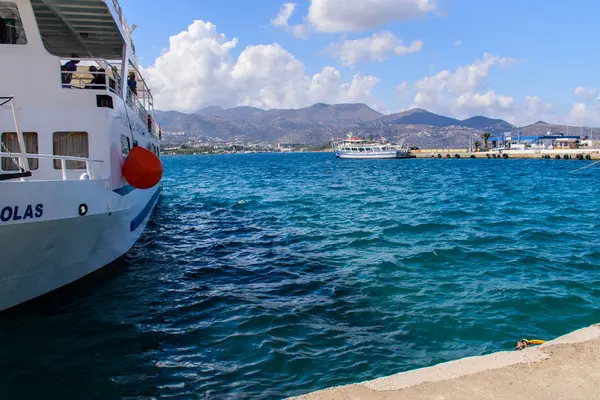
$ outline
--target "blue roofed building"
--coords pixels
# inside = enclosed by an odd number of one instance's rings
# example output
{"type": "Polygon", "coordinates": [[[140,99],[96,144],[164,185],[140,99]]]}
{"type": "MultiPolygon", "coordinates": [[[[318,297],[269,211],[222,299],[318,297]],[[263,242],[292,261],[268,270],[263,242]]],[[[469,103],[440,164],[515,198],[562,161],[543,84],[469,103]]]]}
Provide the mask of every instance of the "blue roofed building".
{"type": "Polygon", "coordinates": [[[577,149],[582,139],[580,136],[574,135],[555,135],[527,136],[522,132],[517,133],[506,133],[502,136],[489,137],[488,142],[488,146],[492,149],[507,149],[515,150],[538,149],[577,149]]]}

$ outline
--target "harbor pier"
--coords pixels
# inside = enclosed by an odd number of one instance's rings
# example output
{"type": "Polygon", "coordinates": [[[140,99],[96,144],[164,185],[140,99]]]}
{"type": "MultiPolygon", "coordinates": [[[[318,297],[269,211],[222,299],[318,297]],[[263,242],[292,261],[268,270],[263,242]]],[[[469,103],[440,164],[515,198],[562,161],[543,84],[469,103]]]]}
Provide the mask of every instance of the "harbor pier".
{"type": "Polygon", "coordinates": [[[584,160],[600,160],[600,149],[565,149],[543,150],[519,150],[487,151],[473,152],[466,149],[421,149],[419,150],[411,150],[411,156],[418,158],[485,158],[490,159],[499,158],[538,159],[561,159],[584,160]]]}
{"type": "Polygon", "coordinates": [[[331,388],[296,397],[300,400],[415,400],[419,399],[462,400],[499,399],[514,400],[553,400],[560,399],[579,400],[600,398],[600,325],[593,325],[565,335],[536,347],[529,347],[521,351],[504,351],[482,356],[470,357],[433,366],[401,373],[361,383],[331,388]]]}

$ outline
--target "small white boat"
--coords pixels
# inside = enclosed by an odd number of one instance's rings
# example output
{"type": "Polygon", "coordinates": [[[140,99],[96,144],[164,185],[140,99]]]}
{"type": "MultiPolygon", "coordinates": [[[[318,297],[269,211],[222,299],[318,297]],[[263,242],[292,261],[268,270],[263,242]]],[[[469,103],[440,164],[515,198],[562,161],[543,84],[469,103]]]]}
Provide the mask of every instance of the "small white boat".
{"type": "Polygon", "coordinates": [[[336,157],[350,159],[385,159],[410,158],[410,154],[409,150],[393,144],[362,139],[354,136],[350,133],[347,138],[333,145],[336,157]]]}

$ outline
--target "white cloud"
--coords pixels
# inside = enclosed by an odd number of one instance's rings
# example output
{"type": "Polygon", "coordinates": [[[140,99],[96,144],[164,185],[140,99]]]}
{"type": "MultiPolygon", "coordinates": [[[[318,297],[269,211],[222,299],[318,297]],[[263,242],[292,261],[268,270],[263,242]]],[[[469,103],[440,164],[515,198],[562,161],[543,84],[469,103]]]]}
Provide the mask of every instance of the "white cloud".
{"type": "Polygon", "coordinates": [[[524,106],[521,110],[522,116],[523,118],[527,118],[530,122],[534,122],[540,120],[546,120],[554,118],[554,108],[552,104],[544,101],[537,96],[525,96],[524,106]]]}
{"type": "Polygon", "coordinates": [[[417,90],[424,91],[442,92],[446,91],[458,95],[468,92],[473,92],[481,88],[488,76],[489,71],[491,67],[496,66],[506,67],[517,62],[517,59],[495,56],[485,53],[482,58],[469,65],[458,67],[453,73],[446,69],[433,76],[423,78],[414,83],[417,90]]]}
{"type": "Polygon", "coordinates": [[[413,41],[409,46],[405,46],[402,40],[397,37],[389,31],[376,33],[369,37],[353,40],[346,40],[340,43],[331,44],[328,50],[329,54],[335,57],[339,57],[344,64],[353,65],[359,62],[368,61],[383,61],[387,59],[390,53],[401,55],[409,53],[419,52],[423,46],[423,42],[419,40],[413,41]]]}
{"type": "Polygon", "coordinates": [[[456,46],[460,46],[462,43],[462,41],[461,40],[457,40],[453,43],[455,47],[456,46]]]}
{"type": "Polygon", "coordinates": [[[326,67],[312,77],[306,74],[304,64],[277,44],[247,46],[235,60],[230,52],[239,44],[237,39],[228,40],[224,35],[217,32],[216,26],[209,22],[195,21],[187,30],[171,37],[169,49],[155,60],[153,65],[142,71],[153,90],[156,108],[192,112],[209,105],[228,107],[238,105],[248,105],[266,108],[295,108],[307,106],[319,102],[331,103],[342,102],[362,102],[373,104],[378,102],[372,95],[372,90],[379,82],[378,77],[355,74],[351,82],[344,82],[339,71],[332,67],[326,67]]]}
{"type": "Polygon", "coordinates": [[[420,52],[423,46],[423,42],[420,40],[414,40],[408,47],[404,45],[400,44],[394,48],[394,53],[398,55],[402,55],[404,54],[411,53],[420,52]]]}
{"type": "Polygon", "coordinates": [[[295,8],[295,3],[284,3],[281,7],[279,12],[271,21],[271,25],[279,27],[285,27],[289,26],[289,19],[293,13],[295,8]]]}
{"type": "Polygon", "coordinates": [[[597,97],[597,92],[596,88],[591,87],[587,88],[582,86],[578,86],[574,91],[574,95],[579,98],[583,99],[584,101],[588,101],[592,100],[597,97]]]}
{"type": "MultiPolygon", "coordinates": [[[[514,124],[523,125],[528,124],[540,119],[552,119],[554,112],[552,104],[544,101],[536,96],[526,96],[523,102],[519,102],[513,97],[497,93],[491,89],[485,87],[491,70],[496,67],[508,67],[520,61],[513,58],[505,57],[484,53],[483,57],[470,64],[458,67],[455,71],[444,70],[434,75],[423,77],[412,84],[413,97],[411,107],[417,107],[459,118],[465,118],[477,115],[483,115],[496,118],[503,118],[514,124]]],[[[403,103],[407,93],[412,91],[403,81],[396,89],[399,102],[403,103]]]]}
{"type": "Polygon", "coordinates": [[[367,104],[369,107],[385,115],[390,114],[391,114],[391,112],[389,108],[384,104],[379,102],[377,102],[373,103],[367,104]]]}
{"type": "Polygon", "coordinates": [[[581,121],[581,123],[583,123],[590,118],[588,111],[587,106],[584,102],[576,102],[578,103],[574,103],[570,113],[571,119],[575,121],[581,121]]]}
{"type": "Polygon", "coordinates": [[[293,36],[297,38],[305,39],[308,37],[308,33],[306,25],[302,24],[298,24],[290,27],[290,31],[291,31],[293,36]]]}
{"type": "Polygon", "coordinates": [[[466,115],[470,115],[482,113],[489,115],[495,113],[498,109],[505,110],[511,110],[515,105],[515,101],[512,97],[500,95],[498,95],[493,91],[489,90],[484,94],[468,92],[462,94],[456,98],[455,102],[456,108],[466,115]]]}
{"type": "Polygon", "coordinates": [[[413,106],[447,114],[462,118],[478,114],[494,116],[499,114],[503,116],[511,113],[515,107],[515,101],[512,97],[496,94],[492,89],[482,93],[480,91],[488,77],[490,69],[495,66],[505,67],[515,63],[515,59],[491,55],[484,52],[483,57],[468,65],[458,67],[454,72],[444,70],[433,76],[428,76],[418,80],[414,84],[415,91],[413,106]]]}
{"type": "Polygon", "coordinates": [[[284,3],[281,7],[279,13],[271,20],[271,24],[286,31],[287,32],[291,32],[294,37],[306,39],[308,35],[307,31],[307,27],[303,24],[299,24],[291,26],[289,23],[289,20],[294,12],[296,5],[295,3],[284,3]]]}
{"type": "Polygon", "coordinates": [[[352,32],[368,30],[391,22],[404,20],[408,18],[436,11],[436,0],[311,0],[308,15],[308,19],[315,29],[322,32],[352,32]]]}
{"type": "Polygon", "coordinates": [[[581,101],[574,103],[570,111],[570,117],[569,122],[575,125],[592,125],[596,126],[600,125],[600,97],[597,96],[597,90],[591,87],[587,88],[580,86],[574,90],[575,96],[581,99],[581,101]]]}
{"type": "Polygon", "coordinates": [[[600,108],[592,104],[588,104],[584,102],[577,102],[572,105],[569,117],[569,124],[577,126],[600,126],[600,108]]]}
{"type": "Polygon", "coordinates": [[[412,93],[406,80],[405,80],[396,86],[396,104],[400,110],[406,110],[410,106],[412,99],[412,93]]]}

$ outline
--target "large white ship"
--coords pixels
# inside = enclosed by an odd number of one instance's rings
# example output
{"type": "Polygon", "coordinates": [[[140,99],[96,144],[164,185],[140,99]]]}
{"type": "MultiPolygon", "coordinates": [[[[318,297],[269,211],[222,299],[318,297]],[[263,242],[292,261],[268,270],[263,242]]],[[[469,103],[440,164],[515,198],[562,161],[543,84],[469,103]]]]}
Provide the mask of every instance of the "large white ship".
{"type": "Polygon", "coordinates": [[[117,0],[0,0],[0,310],[7,309],[70,283],[110,263],[127,252],[140,236],[159,198],[162,170],[159,159],[160,131],[154,120],[152,96],[139,71],[130,30],[117,0]]]}

